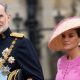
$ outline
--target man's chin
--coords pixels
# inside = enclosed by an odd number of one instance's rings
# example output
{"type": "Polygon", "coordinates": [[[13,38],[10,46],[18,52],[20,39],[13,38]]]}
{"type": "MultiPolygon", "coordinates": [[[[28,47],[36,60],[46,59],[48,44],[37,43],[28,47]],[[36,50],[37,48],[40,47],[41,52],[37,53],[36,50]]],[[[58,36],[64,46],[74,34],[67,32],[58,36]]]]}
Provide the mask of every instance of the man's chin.
{"type": "Polygon", "coordinates": [[[9,28],[7,27],[0,27],[0,33],[6,32],[5,31],[9,28]]]}

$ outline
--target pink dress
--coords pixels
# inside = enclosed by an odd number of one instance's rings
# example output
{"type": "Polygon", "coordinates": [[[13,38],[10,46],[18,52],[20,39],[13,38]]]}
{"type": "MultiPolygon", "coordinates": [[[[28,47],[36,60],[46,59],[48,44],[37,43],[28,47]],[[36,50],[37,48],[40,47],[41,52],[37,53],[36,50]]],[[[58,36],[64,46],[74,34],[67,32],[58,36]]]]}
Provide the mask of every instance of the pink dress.
{"type": "Polygon", "coordinates": [[[58,69],[57,70],[56,80],[80,80],[80,57],[78,57],[72,60],[68,60],[66,56],[62,56],[58,61],[57,66],[58,69]]]}

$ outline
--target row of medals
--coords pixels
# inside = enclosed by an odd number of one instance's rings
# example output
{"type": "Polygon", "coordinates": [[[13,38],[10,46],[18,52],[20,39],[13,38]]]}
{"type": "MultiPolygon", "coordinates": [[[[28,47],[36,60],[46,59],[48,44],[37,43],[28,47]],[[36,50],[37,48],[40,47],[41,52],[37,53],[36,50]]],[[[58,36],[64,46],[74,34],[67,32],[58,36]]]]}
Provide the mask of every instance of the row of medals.
{"type": "Polygon", "coordinates": [[[4,51],[3,49],[2,56],[0,59],[0,69],[2,74],[4,75],[8,75],[10,72],[10,67],[8,65],[6,66],[3,65],[7,62],[5,61],[7,61],[11,64],[15,62],[15,58],[11,56],[9,57],[10,54],[13,48],[15,43],[16,43],[17,38],[15,38],[12,42],[12,43],[10,47],[5,49],[4,51]]]}

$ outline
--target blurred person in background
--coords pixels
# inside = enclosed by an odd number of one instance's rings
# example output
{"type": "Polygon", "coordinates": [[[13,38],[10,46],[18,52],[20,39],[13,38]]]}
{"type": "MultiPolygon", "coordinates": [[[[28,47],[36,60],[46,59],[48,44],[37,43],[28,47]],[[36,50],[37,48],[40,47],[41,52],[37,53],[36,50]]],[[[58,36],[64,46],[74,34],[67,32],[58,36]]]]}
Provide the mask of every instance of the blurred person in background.
{"type": "Polygon", "coordinates": [[[24,37],[24,35],[19,33],[11,32],[10,27],[9,29],[10,16],[7,11],[7,5],[3,5],[3,3],[0,3],[0,80],[44,80],[43,75],[42,69],[38,59],[37,53],[36,52],[30,41],[24,37]]]}
{"type": "Polygon", "coordinates": [[[80,44],[80,17],[71,17],[66,19],[65,19],[60,22],[56,27],[53,32],[51,37],[48,43],[48,47],[53,51],[63,51],[64,53],[64,55],[63,56],[59,58],[57,65],[57,70],[56,79],[54,80],[80,80],[80,49],[79,44],[80,46],[79,42],[80,44]]]}

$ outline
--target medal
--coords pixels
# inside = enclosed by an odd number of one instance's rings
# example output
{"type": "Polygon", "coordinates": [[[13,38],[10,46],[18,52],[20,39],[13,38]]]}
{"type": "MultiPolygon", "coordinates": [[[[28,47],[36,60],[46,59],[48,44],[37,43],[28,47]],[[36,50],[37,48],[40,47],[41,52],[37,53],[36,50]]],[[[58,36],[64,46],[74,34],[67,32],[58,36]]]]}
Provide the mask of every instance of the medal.
{"type": "Polygon", "coordinates": [[[8,75],[10,72],[10,68],[7,66],[3,66],[1,69],[3,75],[8,75]]]}
{"type": "Polygon", "coordinates": [[[4,51],[3,49],[2,56],[3,56],[5,60],[7,60],[9,53],[9,49],[7,47],[4,51]]]}
{"type": "Polygon", "coordinates": [[[12,62],[13,64],[15,60],[14,57],[10,56],[12,57],[9,57],[8,62],[12,64],[12,62]]]}

